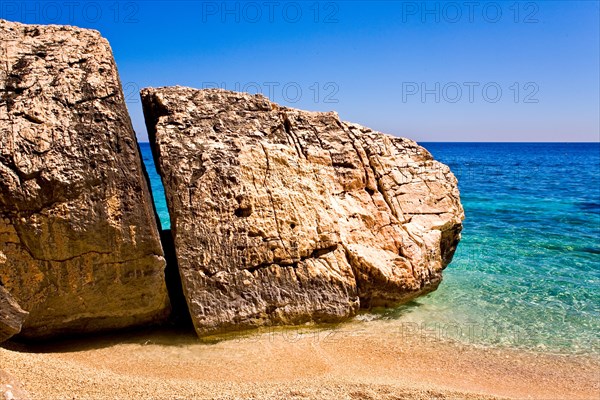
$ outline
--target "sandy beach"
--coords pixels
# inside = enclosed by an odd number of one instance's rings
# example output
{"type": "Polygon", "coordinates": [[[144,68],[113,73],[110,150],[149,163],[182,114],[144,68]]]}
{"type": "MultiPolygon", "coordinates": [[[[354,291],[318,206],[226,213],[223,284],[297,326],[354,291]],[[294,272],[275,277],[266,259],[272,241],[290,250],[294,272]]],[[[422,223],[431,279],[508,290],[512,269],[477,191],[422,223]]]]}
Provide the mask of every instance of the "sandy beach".
{"type": "Polygon", "coordinates": [[[598,399],[600,395],[600,363],[597,356],[572,356],[538,353],[506,349],[487,349],[419,335],[413,336],[399,335],[396,325],[382,321],[353,322],[323,329],[269,329],[210,342],[199,342],[192,333],[169,331],[142,331],[34,346],[15,343],[4,344],[0,351],[0,367],[22,383],[33,399],[265,399],[500,399],[598,399]]]}

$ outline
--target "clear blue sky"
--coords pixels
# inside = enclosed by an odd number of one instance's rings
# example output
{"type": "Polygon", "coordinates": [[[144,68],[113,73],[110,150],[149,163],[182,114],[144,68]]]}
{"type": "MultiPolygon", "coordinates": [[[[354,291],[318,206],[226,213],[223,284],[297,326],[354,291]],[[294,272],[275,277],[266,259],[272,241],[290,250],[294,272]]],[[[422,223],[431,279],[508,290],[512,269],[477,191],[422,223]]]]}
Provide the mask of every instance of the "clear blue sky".
{"type": "Polygon", "coordinates": [[[423,141],[598,141],[600,137],[600,54],[599,1],[475,2],[454,2],[266,1],[247,2],[137,1],[32,1],[24,2],[0,0],[0,17],[20,22],[69,24],[98,29],[111,43],[119,68],[134,126],[141,141],[147,139],[138,94],[139,87],[181,85],[201,88],[216,85],[234,90],[261,91],[279,103],[310,110],[337,110],[342,118],[386,132],[423,141]]]}

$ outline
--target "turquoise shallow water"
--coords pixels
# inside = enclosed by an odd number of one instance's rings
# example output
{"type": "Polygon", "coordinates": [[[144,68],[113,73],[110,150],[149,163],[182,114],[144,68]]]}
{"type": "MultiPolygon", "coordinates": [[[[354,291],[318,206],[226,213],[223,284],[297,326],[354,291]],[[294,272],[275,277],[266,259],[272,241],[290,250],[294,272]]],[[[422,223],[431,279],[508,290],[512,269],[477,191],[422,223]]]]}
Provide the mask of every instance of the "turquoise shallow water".
{"type": "MultiPolygon", "coordinates": [[[[466,215],[462,240],[452,263],[444,273],[444,280],[437,291],[398,308],[374,313],[368,317],[389,319],[405,332],[419,331],[434,338],[456,339],[475,344],[525,348],[551,352],[596,353],[600,352],[600,144],[542,144],[424,143],[425,147],[439,160],[449,165],[458,179],[466,215]]],[[[148,167],[158,213],[164,229],[170,225],[160,179],[154,170],[149,145],[141,144],[144,161],[148,167]]]]}
{"type": "Polygon", "coordinates": [[[141,142],[143,143],[139,143],[143,161],[146,167],[150,182],[154,201],[157,214],[158,214],[162,229],[170,229],[170,218],[165,197],[164,190],[160,176],[158,175],[152,154],[150,144],[141,142]]]}

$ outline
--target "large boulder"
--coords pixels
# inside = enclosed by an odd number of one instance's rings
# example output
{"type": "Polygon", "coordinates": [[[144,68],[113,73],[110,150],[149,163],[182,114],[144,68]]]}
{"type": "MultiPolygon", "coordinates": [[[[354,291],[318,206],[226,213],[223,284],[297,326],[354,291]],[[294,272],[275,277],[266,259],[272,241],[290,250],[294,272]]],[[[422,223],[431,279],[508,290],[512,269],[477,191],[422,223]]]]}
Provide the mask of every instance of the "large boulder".
{"type": "Polygon", "coordinates": [[[435,161],[427,151],[412,141],[383,134],[355,124],[341,122],[335,113],[308,112],[278,106],[264,97],[216,89],[200,90],[178,87],[142,89],[143,107],[157,166],[165,187],[176,253],[184,291],[197,333],[203,335],[261,325],[299,323],[307,321],[337,321],[354,315],[359,307],[383,306],[400,303],[435,289],[441,281],[442,270],[451,260],[460,237],[463,215],[456,180],[448,167],[435,161]]]}
{"type": "Polygon", "coordinates": [[[24,320],[28,314],[26,311],[22,310],[20,306],[4,288],[0,285],[0,343],[19,333],[21,330],[24,320]]]}
{"type": "Polygon", "coordinates": [[[23,336],[34,337],[117,328],[160,320],[167,314],[169,307],[164,278],[165,264],[152,202],[132,125],[127,110],[115,63],[108,42],[95,31],[63,26],[38,26],[0,21],[0,283],[29,315],[22,328],[23,336]]]}

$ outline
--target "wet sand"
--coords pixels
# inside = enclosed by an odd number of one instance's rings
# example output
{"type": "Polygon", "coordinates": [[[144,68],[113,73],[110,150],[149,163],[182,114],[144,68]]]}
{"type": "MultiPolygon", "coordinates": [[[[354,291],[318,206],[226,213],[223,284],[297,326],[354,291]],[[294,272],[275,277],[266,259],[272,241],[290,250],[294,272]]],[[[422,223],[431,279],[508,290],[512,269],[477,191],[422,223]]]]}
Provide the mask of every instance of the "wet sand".
{"type": "Polygon", "coordinates": [[[598,356],[571,356],[503,349],[487,349],[420,335],[401,335],[393,324],[382,321],[348,323],[323,329],[268,329],[243,335],[233,335],[224,340],[199,342],[193,334],[171,331],[143,331],[34,346],[15,343],[4,344],[0,351],[0,368],[22,383],[33,399],[364,399],[600,399],[600,360],[598,356]]]}

